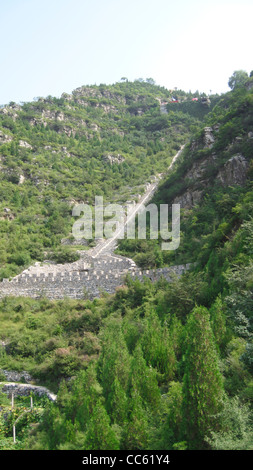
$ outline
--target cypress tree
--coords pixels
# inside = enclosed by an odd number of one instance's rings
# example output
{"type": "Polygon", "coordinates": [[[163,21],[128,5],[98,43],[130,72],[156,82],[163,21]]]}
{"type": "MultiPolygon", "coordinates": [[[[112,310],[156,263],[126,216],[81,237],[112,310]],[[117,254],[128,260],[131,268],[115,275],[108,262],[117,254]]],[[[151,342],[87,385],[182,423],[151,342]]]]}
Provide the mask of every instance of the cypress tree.
{"type": "Polygon", "coordinates": [[[192,449],[200,449],[205,448],[204,438],[210,431],[214,431],[217,427],[218,423],[215,417],[220,410],[223,396],[223,380],[218,365],[218,356],[215,344],[214,337],[210,323],[208,310],[203,307],[195,307],[189,316],[186,326],[185,351],[184,364],[183,391],[183,430],[186,436],[188,443],[188,447],[192,449]]]}
{"type": "Polygon", "coordinates": [[[108,415],[104,407],[101,402],[98,402],[95,407],[87,427],[87,431],[84,446],[86,450],[119,450],[120,445],[118,440],[116,434],[110,424],[110,420],[108,415]]]}

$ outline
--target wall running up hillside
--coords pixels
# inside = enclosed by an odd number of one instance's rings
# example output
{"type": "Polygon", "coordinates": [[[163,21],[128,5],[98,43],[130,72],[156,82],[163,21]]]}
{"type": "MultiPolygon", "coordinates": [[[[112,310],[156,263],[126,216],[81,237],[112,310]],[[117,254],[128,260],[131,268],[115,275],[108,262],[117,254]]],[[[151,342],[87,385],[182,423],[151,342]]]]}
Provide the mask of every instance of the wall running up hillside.
{"type": "Polygon", "coordinates": [[[91,299],[98,297],[104,292],[111,294],[119,287],[123,285],[127,273],[134,279],[138,279],[142,280],[146,277],[153,281],[163,277],[168,281],[171,281],[174,275],[181,276],[185,270],[189,269],[189,264],[170,267],[146,270],[140,270],[131,259],[125,258],[117,255],[105,254],[97,259],[85,254],[84,254],[81,259],[73,263],[61,265],[47,264],[43,264],[37,263],[11,280],[3,280],[0,289],[0,298],[7,296],[26,296],[34,298],[39,298],[44,296],[50,299],[62,299],[66,297],[74,299],[81,299],[87,297],[91,299]]]}

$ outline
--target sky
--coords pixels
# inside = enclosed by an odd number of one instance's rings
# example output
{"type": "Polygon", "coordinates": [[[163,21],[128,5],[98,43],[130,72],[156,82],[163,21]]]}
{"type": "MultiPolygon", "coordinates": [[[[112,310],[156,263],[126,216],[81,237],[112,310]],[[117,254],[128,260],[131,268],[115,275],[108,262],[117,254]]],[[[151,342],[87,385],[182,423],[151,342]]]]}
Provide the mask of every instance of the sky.
{"type": "Polygon", "coordinates": [[[157,84],[170,89],[177,88],[186,91],[211,93],[222,93],[228,91],[228,80],[235,70],[244,70],[249,73],[253,70],[252,49],[252,30],[253,4],[251,0],[96,0],[0,0],[0,104],[6,104],[12,101],[19,103],[33,100],[38,97],[54,96],[60,97],[63,92],[70,93],[76,88],[83,85],[113,84],[126,76],[130,81],[140,78],[153,78],[157,84]]]}

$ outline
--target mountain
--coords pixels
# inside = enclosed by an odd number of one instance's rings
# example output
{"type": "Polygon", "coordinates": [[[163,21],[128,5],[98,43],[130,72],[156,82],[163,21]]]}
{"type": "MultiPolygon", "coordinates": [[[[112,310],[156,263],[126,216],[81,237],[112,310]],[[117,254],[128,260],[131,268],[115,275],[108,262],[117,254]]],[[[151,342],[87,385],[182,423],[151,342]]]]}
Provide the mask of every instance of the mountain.
{"type": "Polygon", "coordinates": [[[191,137],[176,163],[174,170],[166,181],[162,181],[153,199],[153,203],[181,204],[181,237],[179,249],[172,252],[160,251],[161,238],[157,240],[124,240],[120,242],[118,252],[134,259],[140,267],[169,265],[184,262],[200,262],[202,268],[215,248],[221,247],[227,239],[232,239],[244,220],[246,215],[251,216],[251,204],[242,201],[251,200],[252,160],[253,141],[252,92],[252,78],[244,85],[222,96],[211,112],[207,114],[198,132],[191,137]]]}
{"type": "MultiPolygon", "coordinates": [[[[38,98],[32,102],[19,105],[12,102],[0,109],[0,231],[1,235],[0,250],[0,278],[10,278],[35,261],[41,261],[51,256],[58,261],[74,261],[77,257],[76,250],[61,247],[61,239],[71,238],[71,231],[74,220],[72,216],[72,208],[76,203],[83,202],[93,205],[95,196],[103,196],[106,202],[124,202],[137,199],[153,176],[162,172],[168,167],[172,157],[184,142],[188,140],[192,131],[198,128],[202,116],[208,112],[209,108],[201,104],[201,95],[198,102],[192,102],[193,95],[178,91],[181,103],[172,103],[172,92],[148,82],[120,82],[110,86],[84,86],[74,90],[72,94],[63,93],[61,98],[38,98]],[[188,105],[187,112],[175,107],[188,105]],[[172,108],[167,109],[171,102],[172,108]]],[[[215,96],[210,107],[215,104],[215,96]]]]}
{"type": "Polygon", "coordinates": [[[253,125],[253,77],[244,77],[243,82],[234,80],[231,91],[221,96],[206,97],[181,91],[171,92],[147,82],[123,82],[111,86],[83,87],[58,99],[50,97],[19,106],[13,103],[1,109],[1,236],[2,277],[10,277],[36,261],[52,256],[57,262],[74,261],[78,245],[71,244],[66,252],[62,248],[62,238],[71,240],[71,208],[75,202],[86,201],[93,204],[94,195],[104,195],[106,201],[127,202],[145,190],[145,183],[161,172],[165,174],[151,202],[158,204],[180,203],[181,234],[179,248],[174,251],[161,250],[161,239],[121,240],[116,252],[135,261],[140,268],[168,267],[188,263],[190,268],[179,277],[139,280],[126,275],[124,283],[111,294],[101,293],[99,298],[49,300],[46,296],[36,299],[26,297],[6,297],[0,300],[0,373],[3,384],[16,370],[17,378],[48,387],[58,396],[53,404],[45,398],[34,397],[34,411],[24,414],[29,405],[25,397],[16,399],[16,412],[6,413],[9,403],[5,395],[0,393],[0,449],[56,450],[190,450],[252,450],[252,378],[253,198],[252,175],[253,125]],[[13,422],[20,414],[20,422],[16,427],[18,442],[12,443],[13,422]],[[184,148],[173,167],[167,171],[173,156],[184,143],[184,148]]]}

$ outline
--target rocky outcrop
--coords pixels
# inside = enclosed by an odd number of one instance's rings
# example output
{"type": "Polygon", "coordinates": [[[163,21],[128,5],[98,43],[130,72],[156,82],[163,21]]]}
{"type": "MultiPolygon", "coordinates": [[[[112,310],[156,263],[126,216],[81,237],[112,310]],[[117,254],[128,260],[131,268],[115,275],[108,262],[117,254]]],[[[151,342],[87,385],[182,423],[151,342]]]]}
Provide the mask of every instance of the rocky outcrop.
{"type": "Polygon", "coordinates": [[[34,148],[27,142],[23,140],[20,140],[19,142],[19,146],[23,148],[30,149],[34,148]]]}
{"type": "Polygon", "coordinates": [[[196,190],[192,191],[189,190],[177,197],[173,200],[173,204],[180,204],[181,209],[191,209],[192,207],[200,202],[202,198],[203,191],[196,190]]]}
{"type": "Polygon", "coordinates": [[[4,134],[1,130],[0,133],[0,144],[3,144],[11,142],[13,138],[11,138],[13,137],[7,134],[4,134]]]}
{"type": "Polygon", "coordinates": [[[0,212],[0,220],[10,220],[10,221],[15,219],[15,216],[14,215],[9,208],[4,208],[3,210],[3,214],[2,216],[0,212]]]}
{"type": "Polygon", "coordinates": [[[27,383],[27,384],[32,382],[32,378],[30,374],[29,373],[25,371],[19,372],[15,371],[11,371],[0,369],[0,374],[5,376],[6,381],[9,382],[18,382],[27,383]]]}
{"type": "Polygon", "coordinates": [[[211,148],[213,145],[215,141],[215,139],[213,133],[213,129],[210,127],[205,127],[204,130],[204,135],[203,139],[204,143],[204,148],[211,148]]]}
{"type": "Polygon", "coordinates": [[[217,176],[217,179],[223,186],[238,185],[244,184],[247,177],[247,172],[249,164],[245,157],[240,154],[234,156],[230,158],[220,170],[217,176]]]}
{"type": "Polygon", "coordinates": [[[107,155],[103,155],[103,157],[102,157],[104,161],[110,163],[111,165],[115,163],[118,164],[124,163],[125,159],[121,154],[114,155],[112,154],[105,154],[107,155]]]}
{"type": "Polygon", "coordinates": [[[0,108],[0,113],[10,117],[14,120],[15,122],[18,117],[18,115],[16,111],[20,111],[21,109],[22,108],[18,105],[14,104],[14,105],[5,106],[4,108],[0,108]]]}
{"type": "MultiPolygon", "coordinates": [[[[202,151],[205,156],[200,159],[193,159],[191,166],[185,173],[184,180],[188,189],[176,197],[172,202],[174,204],[180,204],[182,209],[190,209],[195,205],[200,203],[206,188],[213,184],[217,183],[223,186],[243,185],[246,181],[249,164],[246,158],[241,154],[233,155],[234,148],[243,143],[243,137],[237,135],[228,147],[227,145],[226,151],[232,155],[225,163],[222,163],[215,151],[214,145],[220,128],[219,123],[211,127],[205,127],[202,132],[199,138],[191,142],[190,151],[193,158],[195,152],[202,151]]],[[[248,132],[248,140],[253,139],[253,132],[248,132]]]]}
{"type": "Polygon", "coordinates": [[[25,179],[24,175],[20,175],[19,178],[19,184],[18,182],[19,185],[24,183],[25,179]]]}
{"type": "Polygon", "coordinates": [[[190,170],[188,170],[185,176],[185,179],[190,181],[188,182],[195,181],[200,181],[205,179],[205,174],[209,166],[214,166],[216,163],[217,158],[215,154],[213,154],[203,160],[193,162],[192,166],[191,166],[190,170]]]}
{"type": "MultiPolygon", "coordinates": [[[[217,158],[214,154],[201,161],[197,161],[193,163],[191,168],[187,172],[185,176],[185,180],[188,180],[191,186],[188,190],[173,199],[173,204],[180,204],[182,209],[190,209],[201,202],[204,193],[204,189],[208,187],[210,184],[207,172],[207,169],[218,164],[217,158]]],[[[222,167],[216,170],[218,171],[217,175],[214,179],[214,183],[216,182],[224,187],[228,186],[241,185],[245,184],[247,178],[247,174],[249,163],[243,155],[240,154],[232,156],[222,167]]]]}

